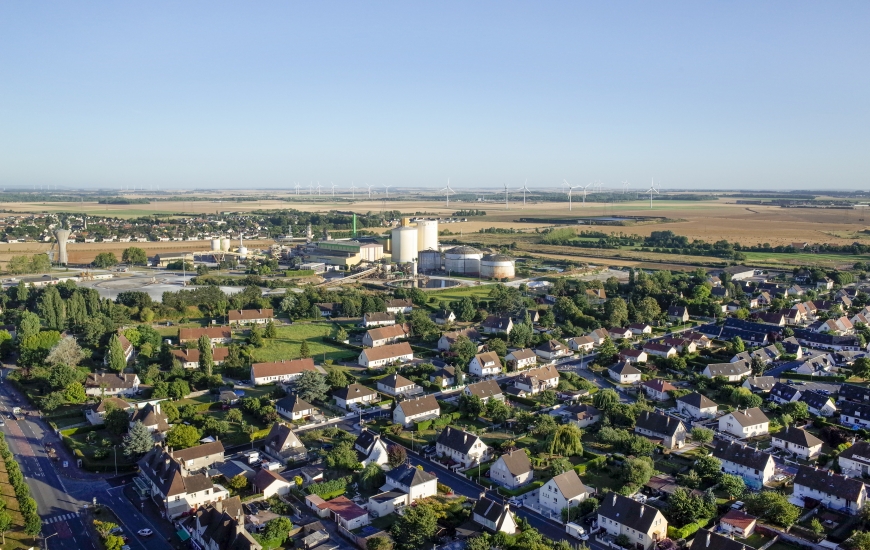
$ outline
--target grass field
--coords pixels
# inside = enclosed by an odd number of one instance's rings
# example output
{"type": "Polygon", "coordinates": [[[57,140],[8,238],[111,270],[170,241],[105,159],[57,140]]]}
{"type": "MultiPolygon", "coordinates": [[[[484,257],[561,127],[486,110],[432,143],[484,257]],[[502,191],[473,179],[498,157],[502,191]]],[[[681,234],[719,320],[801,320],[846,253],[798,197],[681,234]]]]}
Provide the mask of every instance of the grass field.
{"type": "Polygon", "coordinates": [[[480,299],[486,299],[493,288],[489,285],[481,285],[479,286],[463,287],[427,292],[427,296],[435,298],[435,302],[429,302],[425,305],[433,311],[438,309],[438,305],[440,301],[450,302],[459,300],[465,297],[477,296],[480,299]]]}
{"type": "Polygon", "coordinates": [[[253,350],[252,360],[256,362],[266,362],[296,359],[300,357],[300,348],[303,341],[307,341],[311,355],[319,362],[325,359],[330,359],[337,362],[358,358],[359,352],[335,344],[326,338],[334,333],[335,329],[331,323],[296,323],[292,325],[277,327],[278,336],[274,339],[267,339],[264,347],[253,350]]]}

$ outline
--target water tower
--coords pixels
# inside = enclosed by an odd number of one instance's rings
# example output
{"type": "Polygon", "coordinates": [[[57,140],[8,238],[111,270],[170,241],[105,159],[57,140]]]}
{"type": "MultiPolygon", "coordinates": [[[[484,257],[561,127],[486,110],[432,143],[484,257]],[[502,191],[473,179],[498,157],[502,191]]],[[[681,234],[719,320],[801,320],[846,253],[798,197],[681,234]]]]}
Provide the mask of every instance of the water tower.
{"type": "Polygon", "coordinates": [[[67,246],[67,242],[71,231],[67,229],[58,229],[55,231],[58,247],[58,264],[65,265],[68,263],[67,246]]]}

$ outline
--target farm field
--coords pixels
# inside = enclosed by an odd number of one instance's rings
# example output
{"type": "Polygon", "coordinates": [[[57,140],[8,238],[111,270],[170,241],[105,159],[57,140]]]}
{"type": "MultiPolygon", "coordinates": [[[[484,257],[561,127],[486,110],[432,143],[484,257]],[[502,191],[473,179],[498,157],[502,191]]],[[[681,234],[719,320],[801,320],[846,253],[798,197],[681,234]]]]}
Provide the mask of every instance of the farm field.
{"type": "Polygon", "coordinates": [[[277,326],[277,338],[271,339],[266,339],[264,347],[253,350],[252,358],[253,362],[267,362],[296,359],[300,358],[300,348],[303,341],[308,341],[311,356],[319,362],[324,360],[343,361],[356,359],[360,355],[358,351],[340,346],[327,339],[336,330],[336,325],[329,323],[296,323],[289,326],[277,326]]]}

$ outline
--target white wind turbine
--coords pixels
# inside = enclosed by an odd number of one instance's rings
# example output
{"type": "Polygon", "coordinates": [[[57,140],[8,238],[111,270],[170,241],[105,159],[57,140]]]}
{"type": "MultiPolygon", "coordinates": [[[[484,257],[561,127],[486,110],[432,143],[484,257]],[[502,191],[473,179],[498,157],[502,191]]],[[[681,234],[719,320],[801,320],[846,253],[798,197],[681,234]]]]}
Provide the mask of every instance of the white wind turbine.
{"type": "MultiPolygon", "coordinates": [[[[569,207],[569,211],[572,210],[572,193],[574,189],[580,188],[583,186],[572,186],[566,181],[568,180],[563,180],[563,184],[568,188],[569,207]]],[[[584,189],[584,203],[585,201],[585,186],[584,189]]]]}
{"type": "Polygon", "coordinates": [[[389,198],[389,188],[394,186],[390,185],[383,185],[383,186],[385,189],[386,198],[389,198]]]}
{"type": "Polygon", "coordinates": [[[653,179],[650,187],[647,191],[646,193],[649,193],[650,197],[650,209],[652,209],[653,192],[654,193],[659,195],[659,191],[655,189],[654,184],[654,179],[653,179]]]}
{"type": "Polygon", "coordinates": [[[320,196],[321,194],[321,185],[318,181],[317,187],[316,185],[317,195],[320,196]]]}
{"type": "Polygon", "coordinates": [[[448,177],[448,179],[447,186],[439,191],[444,191],[446,196],[446,207],[449,208],[449,197],[450,193],[455,193],[455,192],[450,186],[450,181],[448,177]]]}
{"type": "Polygon", "coordinates": [[[352,199],[356,200],[355,199],[355,189],[357,188],[354,183],[353,181],[352,183],[351,189],[352,191],[352,199]]]}
{"type": "Polygon", "coordinates": [[[335,186],[334,182],[331,182],[332,197],[334,201],[335,195],[335,186]]]}
{"type": "Polygon", "coordinates": [[[623,190],[623,194],[626,194],[626,188],[630,186],[630,183],[626,180],[622,182],[623,190]]]}
{"type": "Polygon", "coordinates": [[[298,197],[299,193],[299,184],[297,181],[295,184],[295,193],[298,197]]]}
{"type": "Polygon", "coordinates": [[[507,184],[505,182],[504,187],[505,201],[505,205],[506,209],[509,209],[509,192],[507,184]]]}
{"type": "Polygon", "coordinates": [[[530,190],[527,189],[527,179],[523,186],[519,189],[517,190],[523,192],[523,206],[525,206],[526,202],[526,193],[529,192],[530,194],[530,190]]]}
{"type": "Polygon", "coordinates": [[[309,196],[313,194],[313,182],[310,181],[309,186],[309,196]]]}
{"type": "Polygon", "coordinates": [[[371,196],[371,190],[373,186],[373,184],[367,184],[368,193],[368,197],[370,200],[371,196]]]}

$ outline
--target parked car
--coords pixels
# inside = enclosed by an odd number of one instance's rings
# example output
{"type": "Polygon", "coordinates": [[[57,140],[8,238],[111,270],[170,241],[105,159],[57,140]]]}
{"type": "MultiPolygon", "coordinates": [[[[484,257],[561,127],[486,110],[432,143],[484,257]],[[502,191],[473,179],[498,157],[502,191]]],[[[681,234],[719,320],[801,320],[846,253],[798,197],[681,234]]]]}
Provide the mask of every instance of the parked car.
{"type": "Polygon", "coordinates": [[[138,535],[143,537],[147,537],[153,535],[153,531],[151,529],[145,528],[138,531],[137,532],[138,535]]]}
{"type": "Polygon", "coordinates": [[[745,505],[745,503],[741,501],[735,501],[731,506],[732,509],[737,510],[742,510],[745,505]]]}

